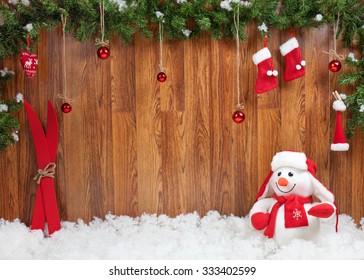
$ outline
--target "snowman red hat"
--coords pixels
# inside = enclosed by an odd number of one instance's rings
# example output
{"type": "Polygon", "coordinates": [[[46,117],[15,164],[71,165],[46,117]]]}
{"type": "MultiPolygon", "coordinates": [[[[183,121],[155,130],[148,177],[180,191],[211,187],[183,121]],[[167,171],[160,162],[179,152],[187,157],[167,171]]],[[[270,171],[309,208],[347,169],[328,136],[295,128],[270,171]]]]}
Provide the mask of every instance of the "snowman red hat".
{"type": "Polygon", "coordinates": [[[269,187],[268,183],[273,173],[280,168],[285,167],[290,167],[308,172],[314,189],[313,194],[323,202],[327,202],[334,203],[335,199],[333,193],[318,180],[316,176],[317,167],[316,164],[303,153],[302,152],[288,151],[283,151],[277,153],[273,158],[271,164],[271,170],[260,188],[257,196],[257,200],[263,199],[270,195],[274,193],[273,189],[269,187]]]}

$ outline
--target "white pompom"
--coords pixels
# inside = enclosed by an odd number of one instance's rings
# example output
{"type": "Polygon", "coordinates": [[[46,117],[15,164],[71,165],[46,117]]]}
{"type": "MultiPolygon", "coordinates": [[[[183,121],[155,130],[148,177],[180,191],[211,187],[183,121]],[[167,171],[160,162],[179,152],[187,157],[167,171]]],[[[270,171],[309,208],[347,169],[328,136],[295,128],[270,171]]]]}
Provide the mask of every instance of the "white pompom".
{"type": "Polygon", "coordinates": [[[342,112],[346,110],[346,106],[344,102],[341,100],[336,100],[334,101],[332,106],[335,111],[340,111],[342,112]]]}
{"type": "Polygon", "coordinates": [[[277,70],[273,70],[273,72],[272,72],[274,76],[278,76],[278,71],[277,70]]]}
{"type": "Polygon", "coordinates": [[[267,73],[268,76],[272,76],[273,75],[273,71],[272,70],[268,70],[267,73]]]}
{"type": "Polygon", "coordinates": [[[306,61],[304,60],[302,60],[301,63],[302,66],[306,66],[306,61]]]}
{"type": "Polygon", "coordinates": [[[297,70],[299,70],[303,67],[301,65],[297,64],[296,67],[297,70]]]}

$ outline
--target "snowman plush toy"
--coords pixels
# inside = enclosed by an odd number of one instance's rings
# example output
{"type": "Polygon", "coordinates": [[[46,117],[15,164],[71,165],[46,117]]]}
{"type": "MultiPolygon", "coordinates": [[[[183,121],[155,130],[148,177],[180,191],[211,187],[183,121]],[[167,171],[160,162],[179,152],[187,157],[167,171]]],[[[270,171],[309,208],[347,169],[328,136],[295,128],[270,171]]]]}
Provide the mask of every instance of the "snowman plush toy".
{"type": "Polygon", "coordinates": [[[336,215],[336,231],[337,229],[337,210],[333,193],[328,190],[316,177],[317,166],[313,161],[306,157],[305,153],[290,151],[284,151],[276,154],[272,159],[270,172],[264,181],[258,193],[256,202],[253,206],[249,215],[252,226],[257,230],[264,231],[264,235],[275,240],[278,246],[286,245],[294,239],[315,240],[319,233],[320,227],[320,219],[329,219],[336,215]],[[314,195],[321,202],[313,202],[314,195]]]}

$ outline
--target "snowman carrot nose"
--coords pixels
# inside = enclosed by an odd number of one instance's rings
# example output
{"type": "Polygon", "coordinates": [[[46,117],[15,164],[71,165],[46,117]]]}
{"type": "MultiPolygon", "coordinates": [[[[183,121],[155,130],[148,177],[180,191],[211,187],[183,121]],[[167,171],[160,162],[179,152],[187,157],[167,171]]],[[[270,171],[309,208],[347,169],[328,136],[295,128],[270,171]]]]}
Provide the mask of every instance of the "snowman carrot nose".
{"type": "Polygon", "coordinates": [[[278,183],[281,187],[282,186],[286,187],[288,184],[289,183],[288,180],[282,177],[283,178],[279,178],[278,183]]]}

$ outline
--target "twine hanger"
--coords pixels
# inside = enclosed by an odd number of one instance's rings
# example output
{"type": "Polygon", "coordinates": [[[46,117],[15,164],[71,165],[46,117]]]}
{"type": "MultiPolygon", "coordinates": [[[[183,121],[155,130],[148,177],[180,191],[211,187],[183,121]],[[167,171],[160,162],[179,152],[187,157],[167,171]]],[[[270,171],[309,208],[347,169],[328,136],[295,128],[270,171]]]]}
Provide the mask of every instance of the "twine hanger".
{"type": "Polygon", "coordinates": [[[235,13],[234,11],[234,24],[236,32],[236,64],[237,62],[236,69],[236,82],[237,102],[237,110],[242,111],[244,108],[244,102],[242,96],[241,98],[240,85],[240,78],[239,80],[240,74],[240,46],[239,31],[240,21],[239,16],[240,18],[239,5],[237,8],[237,12],[235,13]]]}
{"type": "Polygon", "coordinates": [[[104,40],[105,36],[105,26],[104,19],[105,1],[103,0],[99,2],[100,14],[100,24],[101,40],[98,38],[95,39],[95,45],[101,45],[102,47],[107,46],[107,47],[109,46],[109,42],[108,40],[104,40]]]}
{"type": "Polygon", "coordinates": [[[71,103],[75,100],[73,99],[68,97],[67,94],[67,80],[66,61],[66,38],[65,29],[67,21],[67,12],[63,9],[61,8],[61,13],[62,33],[62,50],[63,70],[63,90],[64,94],[58,94],[58,98],[62,99],[66,102],[71,103]]]}
{"type": "Polygon", "coordinates": [[[323,51],[322,52],[329,55],[333,55],[334,59],[344,60],[344,55],[341,55],[337,53],[337,32],[340,19],[340,15],[338,13],[337,17],[337,20],[334,22],[333,27],[333,31],[334,45],[334,49],[330,49],[329,52],[323,51]]]}
{"type": "Polygon", "coordinates": [[[161,72],[164,72],[163,61],[163,31],[164,33],[163,23],[164,19],[163,18],[164,15],[163,14],[160,16],[159,25],[159,43],[160,55],[159,53],[160,58],[159,67],[161,72]]]}

